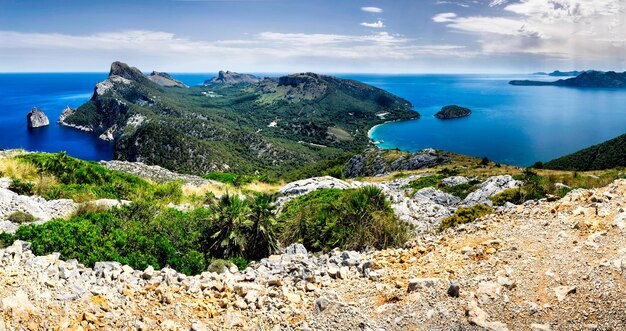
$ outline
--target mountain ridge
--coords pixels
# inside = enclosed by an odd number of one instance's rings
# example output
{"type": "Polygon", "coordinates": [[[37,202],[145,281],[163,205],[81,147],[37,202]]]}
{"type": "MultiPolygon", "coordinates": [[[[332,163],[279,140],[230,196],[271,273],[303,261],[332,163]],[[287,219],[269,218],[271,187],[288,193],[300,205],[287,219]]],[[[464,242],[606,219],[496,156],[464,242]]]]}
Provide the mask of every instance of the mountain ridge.
{"type": "Polygon", "coordinates": [[[626,88],[626,72],[620,73],[612,71],[605,72],[597,71],[588,71],[582,73],[576,77],[549,82],[543,81],[521,80],[513,80],[509,82],[510,85],[521,86],[555,86],[568,87],[591,88],[626,88]]]}
{"type": "Polygon", "coordinates": [[[334,158],[347,153],[356,153],[371,145],[366,130],[384,121],[375,114],[388,112],[386,120],[419,118],[419,114],[412,110],[409,102],[383,90],[355,81],[310,73],[290,75],[276,79],[265,79],[253,84],[216,84],[183,88],[159,85],[147,77],[138,69],[119,62],[113,62],[108,79],[96,84],[91,100],[77,109],[64,114],[63,123],[68,126],[79,127],[115,144],[114,158],[159,165],[172,170],[201,174],[212,171],[225,171],[234,168],[243,173],[270,171],[277,173],[294,170],[303,165],[334,158]]]}

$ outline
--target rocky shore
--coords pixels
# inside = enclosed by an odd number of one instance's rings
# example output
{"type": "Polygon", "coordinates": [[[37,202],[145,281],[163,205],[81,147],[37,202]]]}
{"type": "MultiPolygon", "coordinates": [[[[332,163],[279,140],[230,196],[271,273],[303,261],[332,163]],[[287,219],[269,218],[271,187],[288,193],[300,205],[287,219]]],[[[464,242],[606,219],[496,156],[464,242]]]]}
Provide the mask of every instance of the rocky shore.
{"type": "Polygon", "coordinates": [[[58,255],[35,256],[26,242],[17,242],[0,252],[0,295],[2,306],[0,329],[14,330],[63,329],[75,330],[108,329],[143,330],[458,330],[619,330],[626,322],[626,294],[622,289],[626,280],[626,180],[619,180],[602,189],[573,191],[559,201],[528,202],[523,205],[502,209],[474,223],[463,225],[440,234],[423,235],[403,248],[358,253],[334,251],[327,254],[310,254],[299,245],[291,245],[282,253],[252,264],[244,271],[226,270],[221,274],[206,272],[198,276],[188,277],[168,268],[158,271],[152,269],[138,270],[112,262],[100,262],[90,269],[74,261],[61,261],[58,255]]]}

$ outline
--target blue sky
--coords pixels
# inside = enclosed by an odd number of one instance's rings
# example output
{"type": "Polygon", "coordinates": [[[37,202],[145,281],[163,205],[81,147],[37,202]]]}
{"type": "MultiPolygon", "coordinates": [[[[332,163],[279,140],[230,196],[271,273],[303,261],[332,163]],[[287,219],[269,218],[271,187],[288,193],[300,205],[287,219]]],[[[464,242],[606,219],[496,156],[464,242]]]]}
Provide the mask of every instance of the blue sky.
{"type": "Polygon", "coordinates": [[[57,71],[105,71],[113,60],[124,61],[145,71],[154,70],[177,72],[212,72],[222,69],[247,72],[294,72],[298,71],[392,73],[500,73],[579,69],[626,70],[626,0],[260,0],[218,0],[86,1],[82,0],[34,1],[0,0],[0,72],[57,71]]]}

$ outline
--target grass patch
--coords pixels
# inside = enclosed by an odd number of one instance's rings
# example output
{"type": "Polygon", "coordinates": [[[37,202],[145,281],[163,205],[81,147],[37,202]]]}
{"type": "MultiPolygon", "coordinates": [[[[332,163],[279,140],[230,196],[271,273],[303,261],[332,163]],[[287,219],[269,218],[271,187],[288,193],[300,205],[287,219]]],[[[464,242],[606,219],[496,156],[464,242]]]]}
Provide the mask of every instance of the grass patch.
{"type": "Polygon", "coordinates": [[[20,211],[16,211],[8,216],[6,220],[19,224],[30,223],[35,221],[35,217],[32,215],[28,213],[20,211]]]}
{"type": "Polygon", "coordinates": [[[472,222],[479,218],[489,214],[493,213],[492,208],[481,204],[477,204],[467,208],[460,208],[452,215],[448,217],[443,219],[438,230],[442,231],[449,228],[454,227],[460,224],[464,224],[472,222]]]}

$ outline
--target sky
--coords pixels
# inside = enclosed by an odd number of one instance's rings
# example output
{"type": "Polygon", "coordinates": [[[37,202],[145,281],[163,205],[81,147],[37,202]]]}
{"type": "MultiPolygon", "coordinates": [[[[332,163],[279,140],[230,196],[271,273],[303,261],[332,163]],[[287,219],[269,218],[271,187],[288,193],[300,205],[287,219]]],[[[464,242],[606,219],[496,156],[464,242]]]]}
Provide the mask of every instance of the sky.
{"type": "Polygon", "coordinates": [[[626,0],[223,0],[58,0],[54,1],[0,0],[0,72],[107,72],[111,62],[119,60],[146,71],[189,72],[215,72],[219,70],[265,73],[273,72],[372,73],[525,73],[538,71],[595,69],[626,71],[626,0]]]}

